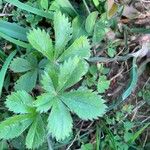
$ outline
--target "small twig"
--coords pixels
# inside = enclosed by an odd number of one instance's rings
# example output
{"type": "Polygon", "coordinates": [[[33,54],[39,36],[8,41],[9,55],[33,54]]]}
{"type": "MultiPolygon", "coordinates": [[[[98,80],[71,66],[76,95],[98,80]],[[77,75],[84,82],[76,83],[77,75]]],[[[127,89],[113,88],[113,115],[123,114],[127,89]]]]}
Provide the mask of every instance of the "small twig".
{"type": "Polygon", "coordinates": [[[134,113],[131,119],[131,123],[132,122],[137,114],[138,110],[139,109],[147,102],[140,102],[134,109],[133,111],[134,113]]]}
{"type": "Polygon", "coordinates": [[[143,89],[146,87],[150,80],[150,76],[147,81],[145,83],[143,87],[143,89]]]}
{"type": "Polygon", "coordinates": [[[142,123],[142,124],[148,120],[150,119],[150,116],[148,117],[140,123],[142,123]]]}
{"type": "Polygon", "coordinates": [[[0,13],[0,17],[9,16],[13,16],[13,14],[10,14],[0,13]]]}
{"type": "Polygon", "coordinates": [[[94,121],[92,121],[88,126],[86,129],[81,129],[81,131],[86,131],[93,125],[94,121]]]}
{"type": "Polygon", "coordinates": [[[125,56],[117,56],[113,58],[99,57],[94,57],[89,59],[88,61],[91,62],[96,62],[94,63],[99,62],[107,63],[115,61],[125,61],[133,57],[133,56],[129,54],[125,56]]]}
{"type": "Polygon", "coordinates": [[[80,130],[76,135],[72,142],[71,143],[67,148],[66,150],[70,150],[71,147],[77,139],[78,135],[79,137],[80,132],[80,130]]]}
{"type": "Polygon", "coordinates": [[[148,130],[147,130],[144,142],[142,147],[144,148],[146,144],[148,137],[148,130]]]}
{"type": "Polygon", "coordinates": [[[110,79],[110,81],[112,81],[116,78],[120,76],[124,70],[123,68],[121,71],[110,79]]]}
{"type": "Polygon", "coordinates": [[[7,7],[9,4],[10,3],[6,3],[4,7],[3,8],[2,13],[5,13],[5,11],[7,7]]]}

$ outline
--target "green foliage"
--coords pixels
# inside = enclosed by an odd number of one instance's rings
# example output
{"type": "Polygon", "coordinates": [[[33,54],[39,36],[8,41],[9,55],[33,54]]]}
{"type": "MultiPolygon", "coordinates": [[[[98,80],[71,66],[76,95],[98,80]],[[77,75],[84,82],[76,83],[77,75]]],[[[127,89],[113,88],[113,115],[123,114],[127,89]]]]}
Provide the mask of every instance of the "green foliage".
{"type": "MultiPolygon", "coordinates": [[[[149,58],[134,58],[132,54],[128,54],[130,47],[134,47],[130,40],[134,32],[134,39],[137,33],[148,33],[149,29],[136,29],[133,24],[128,27],[130,20],[127,24],[121,19],[122,11],[121,5],[127,6],[123,2],[119,2],[104,0],[85,0],[81,1],[59,0],[28,0],[24,1],[18,0],[0,0],[1,17],[0,26],[0,94],[1,98],[0,105],[0,120],[5,120],[0,122],[0,149],[19,149],[23,150],[28,149],[36,149],[40,150],[55,149],[72,149],[93,150],[107,149],[109,150],[148,149],[149,144],[147,140],[148,134],[145,130],[149,127],[148,119],[145,114],[149,111],[142,111],[148,107],[150,95],[148,79],[143,87],[143,83],[148,76],[148,73],[141,78],[142,84],[137,84],[138,78],[144,69],[150,68],[145,65],[150,62],[149,58]],[[136,89],[132,100],[132,105],[126,103],[123,107],[121,106],[134,90],[137,85],[139,90],[142,86],[137,98],[136,95],[136,89]],[[131,80],[122,95],[121,93],[124,89],[124,82],[127,78],[129,72],[131,72],[131,80]],[[138,71],[138,65],[145,59],[147,60],[141,65],[138,71]],[[109,107],[106,106],[105,99],[107,100],[109,107]],[[131,65],[129,58],[134,60],[131,65]],[[134,107],[134,100],[136,98],[136,104],[134,107]],[[7,74],[8,67],[11,69],[7,74]],[[119,14],[115,13],[117,9],[119,14]],[[143,132],[147,133],[141,136],[143,132]],[[2,92],[3,87],[6,89],[2,92]],[[17,56],[13,59],[17,52],[17,56]],[[130,66],[131,71],[127,67],[130,66]],[[122,24],[120,25],[120,19],[122,24]]],[[[144,42],[149,39],[149,35],[142,35],[144,42]]],[[[143,40],[140,43],[143,48],[143,40]]]]}
{"type": "Polygon", "coordinates": [[[5,105],[6,103],[6,107],[10,109],[8,110],[15,112],[13,113],[18,113],[22,114],[29,113],[34,111],[33,106],[33,98],[28,94],[24,91],[19,91],[15,92],[8,96],[5,105]]]}
{"type": "Polygon", "coordinates": [[[58,59],[58,61],[63,61],[69,58],[70,57],[78,56],[84,58],[89,58],[90,54],[90,46],[87,37],[83,36],[81,36],[72,43],[72,45],[66,49],[66,47],[69,41],[71,40],[72,30],[71,24],[67,18],[59,12],[54,14],[54,21],[55,39],[55,46],[52,45],[52,41],[49,36],[45,31],[41,31],[40,29],[33,29],[28,35],[28,39],[31,44],[35,49],[39,51],[51,61],[58,59]],[[37,38],[38,37],[40,38],[37,38]]]}
{"type": "Polygon", "coordinates": [[[52,13],[49,13],[39,9],[33,7],[27,4],[22,3],[18,0],[12,0],[14,1],[8,0],[4,0],[7,2],[13,5],[18,7],[19,8],[23,10],[25,10],[32,13],[46,18],[51,19],[52,19],[53,15],[52,17],[52,13]]]}
{"type": "Polygon", "coordinates": [[[60,99],[56,98],[54,103],[53,104],[51,112],[48,119],[48,125],[47,127],[49,131],[49,133],[51,133],[53,137],[55,137],[58,141],[63,140],[67,137],[69,136],[72,131],[72,125],[73,127],[72,123],[72,121],[73,123],[72,118],[69,112],[67,107],[64,105],[60,99]]]}
{"type": "Polygon", "coordinates": [[[150,85],[148,84],[144,86],[142,90],[140,90],[140,92],[138,94],[139,98],[140,96],[145,102],[146,100],[146,103],[150,105],[150,85]]]}
{"type": "Polygon", "coordinates": [[[98,96],[97,93],[91,92],[93,91],[82,89],[84,90],[79,90],[70,92],[65,94],[61,96],[61,98],[66,105],[70,108],[71,111],[76,113],[81,119],[86,120],[91,120],[95,119],[100,116],[102,116],[105,112],[107,107],[106,106],[104,103],[104,101],[101,96],[98,96]],[[87,113],[86,110],[87,110],[88,110],[87,113]],[[85,115],[85,111],[86,113],[85,115]]]}
{"type": "Polygon", "coordinates": [[[68,43],[71,38],[72,28],[71,29],[71,24],[69,22],[68,18],[65,17],[65,15],[63,15],[59,12],[57,13],[55,13],[54,18],[54,22],[55,38],[55,57],[57,58],[63,51],[65,47],[68,43]]]}
{"type": "Polygon", "coordinates": [[[96,23],[94,28],[93,39],[92,37],[93,44],[97,44],[97,43],[101,42],[108,30],[107,20],[104,18],[106,17],[99,19],[96,23]]]}
{"type": "Polygon", "coordinates": [[[94,29],[95,23],[98,16],[98,12],[96,11],[94,12],[93,12],[90,14],[89,15],[86,20],[85,27],[86,31],[90,34],[92,34],[92,33],[94,29]]]}
{"type": "Polygon", "coordinates": [[[34,99],[26,92],[24,91],[18,91],[13,93],[7,97],[6,102],[6,107],[10,110],[17,114],[12,117],[7,118],[6,120],[0,123],[0,138],[7,139],[11,139],[19,136],[28,128],[29,128],[28,135],[27,133],[26,140],[26,146],[31,149],[39,147],[44,141],[46,135],[45,134],[45,126],[39,113],[35,111],[37,110],[36,109],[33,104],[34,99]]]}
{"type": "Polygon", "coordinates": [[[4,150],[7,149],[8,149],[8,144],[6,140],[2,140],[0,143],[0,149],[4,150]]]}
{"type": "Polygon", "coordinates": [[[40,0],[41,7],[46,10],[48,9],[48,0],[40,0]]]}
{"type": "Polygon", "coordinates": [[[26,34],[28,30],[14,23],[12,23],[4,21],[1,20],[0,23],[0,32],[1,32],[8,35],[9,36],[19,40],[27,41],[27,39],[26,34]]]}
{"type": "Polygon", "coordinates": [[[73,30],[72,37],[74,40],[82,36],[87,36],[88,34],[85,29],[85,20],[81,17],[78,16],[74,18],[72,22],[72,26],[73,30]]]}
{"type": "Polygon", "coordinates": [[[17,115],[9,118],[2,122],[1,121],[0,128],[0,137],[4,139],[11,139],[17,137],[29,127],[32,122],[32,116],[29,114],[24,114],[20,115],[17,115]]]}
{"type": "Polygon", "coordinates": [[[98,82],[97,89],[99,93],[103,93],[109,88],[110,82],[110,81],[106,79],[106,76],[102,75],[104,76],[100,76],[98,80],[98,82]]]}
{"type": "MultiPolygon", "coordinates": [[[[58,84],[55,90],[54,86],[50,77],[46,72],[43,76],[43,81],[42,81],[44,89],[48,91],[47,92],[38,97],[33,105],[33,98],[24,91],[20,91],[12,93],[11,95],[7,97],[6,104],[10,111],[13,111],[14,113],[29,114],[35,114],[35,110],[34,106],[38,108],[36,109],[41,112],[47,112],[50,108],[51,110],[50,114],[48,118],[48,125],[47,127],[50,133],[58,140],[63,140],[71,134],[72,128],[72,118],[69,110],[76,113],[80,118],[86,120],[90,119],[91,120],[96,119],[104,114],[106,110],[106,106],[103,99],[95,93],[89,90],[81,90],[66,92],[64,90],[70,87],[79,81],[83,75],[87,72],[88,67],[87,63],[83,60],[82,60],[77,57],[72,58],[74,59],[69,59],[62,64],[59,68],[58,77],[58,84]],[[88,112],[86,115],[85,112],[88,108],[88,112]],[[71,67],[72,71],[67,69],[71,67]],[[46,87],[45,84],[43,84],[46,83],[46,87]],[[26,100],[23,99],[26,98],[26,100]]],[[[37,115],[35,120],[32,124],[29,130],[26,140],[27,147],[31,148],[38,146],[37,144],[36,146],[37,140],[39,144],[44,141],[39,137],[40,136],[44,138],[44,129],[41,124],[39,129],[39,124],[37,121],[37,115]],[[38,137],[37,132],[39,134],[38,137]]],[[[28,124],[28,117],[27,119],[27,126],[21,126],[19,131],[15,134],[15,137],[21,134],[30,124],[28,124]]],[[[5,121],[1,123],[3,127],[5,121]]],[[[17,127],[19,122],[15,122],[17,127]]],[[[2,135],[4,139],[7,136],[3,136],[4,132],[2,135]]],[[[8,138],[13,138],[13,135],[8,138]]],[[[14,117],[12,120],[15,121],[14,117]]],[[[18,116],[21,118],[21,115],[18,116]]]]}
{"type": "Polygon", "coordinates": [[[15,55],[16,53],[16,51],[12,52],[6,60],[1,70],[0,71],[0,80],[1,78],[0,85],[0,96],[1,98],[2,89],[5,77],[6,73],[7,70],[11,61],[15,55]]]}
{"type": "MultiPolygon", "coordinates": [[[[110,41],[108,44],[108,48],[107,52],[109,57],[114,57],[116,54],[117,50],[116,49],[119,44],[119,41],[115,40],[117,41],[110,41]]],[[[108,33],[108,35],[109,35],[109,34],[108,33]]]]}
{"type": "Polygon", "coordinates": [[[72,119],[70,115],[69,110],[77,114],[81,119],[88,120],[92,120],[104,114],[106,109],[106,104],[105,106],[104,101],[101,97],[89,90],[80,90],[69,92],[65,92],[66,89],[72,86],[80,80],[83,75],[87,72],[88,67],[85,61],[81,60],[77,57],[74,58],[64,62],[59,68],[57,85],[54,87],[52,80],[48,74],[46,72],[43,76],[43,82],[42,80],[43,87],[46,91],[47,92],[38,97],[34,104],[37,108],[38,111],[43,112],[47,112],[50,108],[51,110],[48,120],[48,128],[50,133],[58,140],[63,140],[70,135],[70,133],[72,129],[72,119]],[[87,109],[89,110],[89,113],[84,114],[87,109]],[[58,129],[58,125],[59,123],[59,127],[58,129]]]}
{"type": "Polygon", "coordinates": [[[86,36],[81,36],[80,38],[76,39],[70,47],[69,46],[67,50],[66,48],[66,52],[65,50],[64,53],[59,57],[59,61],[63,61],[69,58],[70,57],[72,57],[77,56],[82,57],[86,59],[90,57],[90,50],[89,52],[90,47],[89,42],[86,36]]]}
{"type": "Polygon", "coordinates": [[[45,56],[48,60],[45,66],[42,59],[38,64],[38,57],[33,54],[28,54],[24,57],[18,57],[13,60],[9,68],[15,73],[24,73],[17,81],[15,87],[17,91],[8,96],[5,103],[7,108],[17,114],[20,114],[7,119],[8,120],[2,122],[0,125],[3,130],[7,130],[13,134],[7,137],[7,133],[1,132],[1,138],[6,139],[17,137],[28,128],[29,128],[26,138],[26,144],[27,148],[34,149],[40,146],[44,141],[45,137],[45,130],[47,129],[49,134],[56,138],[57,142],[66,139],[72,133],[73,121],[71,114],[71,112],[77,114],[81,119],[86,120],[91,120],[96,119],[103,116],[106,111],[107,106],[104,104],[105,102],[101,96],[91,90],[82,88],[82,87],[76,90],[73,89],[74,85],[81,81],[87,72],[88,72],[89,64],[84,60],[90,58],[90,46],[88,38],[85,36],[81,36],[72,41],[71,40],[73,31],[71,25],[68,18],[63,14],[57,11],[54,15],[55,46],[50,36],[43,30],[39,29],[34,29],[28,33],[27,37],[30,43],[34,48],[45,56]],[[42,83],[43,93],[37,97],[36,101],[26,92],[29,92],[36,86],[38,74],[41,72],[44,66],[45,70],[42,74],[42,78],[41,83],[42,83]],[[41,113],[45,113],[44,114],[47,119],[47,114],[49,111],[49,115],[47,121],[47,127],[46,129],[43,120],[41,113]],[[11,123],[14,123],[13,128],[9,128],[11,123]],[[87,109],[89,112],[85,113],[87,109]],[[20,125],[19,122],[23,122],[20,125]]]}
{"type": "Polygon", "coordinates": [[[36,86],[37,78],[38,80],[38,75],[40,75],[40,72],[44,66],[40,66],[40,64],[41,64],[43,60],[40,61],[38,65],[38,61],[37,58],[33,55],[30,54],[23,58],[18,57],[14,59],[11,63],[10,68],[13,72],[18,73],[23,73],[25,74],[21,75],[19,79],[17,80],[14,88],[16,89],[14,90],[24,90],[28,92],[32,91],[32,89],[36,86]],[[31,84],[28,84],[29,83],[31,84]]]}
{"type": "Polygon", "coordinates": [[[76,16],[77,14],[77,13],[73,6],[70,2],[69,0],[54,0],[51,5],[50,8],[50,10],[57,11],[61,11],[66,13],[72,16],[76,16]]]}
{"type": "Polygon", "coordinates": [[[39,147],[41,145],[42,145],[46,137],[44,136],[46,135],[45,132],[45,126],[43,121],[41,117],[41,116],[38,115],[33,122],[29,129],[26,139],[26,144],[29,149],[35,149],[39,147]]]}
{"type": "Polygon", "coordinates": [[[90,143],[86,144],[85,144],[81,146],[81,150],[93,150],[94,148],[92,144],[90,143]]]}
{"type": "Polygon", "coordinates": [[[43,31],[38,28],[37,30],[35,29],[32,30],[34,31],[30,31],[29,35],[28,33],[28,39],[31,44],[34,48],[40,52],[49,59],[51,60],[53,56],[53,48],[52,41],[47,33],[43,30],[43,31]]]}
{"type": "Polygon", "coordinates": [[[57,91],[63,90],[63,91],[68,88],[72,86],[79,81],[80,81],[82,76],[85,75],[88,69],[88,64],[84,61],[79,59],[78,57],[74,57],[73,59],[70,58],[69,60],[64,62],[64,64],[60,66],[60,69],[58,77],[58,84],[57,91]]]}
{"type": "Polygon", "coordinates": [[[119,149],[117,150],[131,149],[135,147],[137,149],[141,149],[141,147],[136,144],[136,139],[139,137],[143,130],[145,130],[149,125],[149,123],[144,124],[146,125],[140,124],[140,121],[136,120],[139,122],[132,121],[124,116],[126,116],[126,113],[132,113],[133,109],[134,106],[130,105],[125,105],[120,111],[116,111],[113,115],[106,116],[105,118],[106,120],[98,123],[98,127],[97,130],[102,132],[105,133],[106,137],[103,139],[101,139],[101,143],[102,149],[119,149]],[[138,125],[138,129],[134,127],[137,125],[138,125]],[[116,128],[113,128],[114,127],[116,128]]]}

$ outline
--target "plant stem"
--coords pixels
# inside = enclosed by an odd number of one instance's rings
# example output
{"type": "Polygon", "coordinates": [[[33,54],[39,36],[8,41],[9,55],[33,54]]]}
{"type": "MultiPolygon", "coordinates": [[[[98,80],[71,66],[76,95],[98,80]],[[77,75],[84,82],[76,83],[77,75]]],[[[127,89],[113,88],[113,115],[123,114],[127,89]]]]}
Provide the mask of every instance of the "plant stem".
{"type": "Polygon", "coordinates": [[[52,143],[49,135],[47,135],[47,140],[48,146],[48,150],[53,150],[52,145],[52,143]]]}
{"type": "Polygon", "coordinates": [[[90,10],[86,2],[86,0],[83,0],[83,2],[88,13],[89,14],[90,14],[90,10]]]}

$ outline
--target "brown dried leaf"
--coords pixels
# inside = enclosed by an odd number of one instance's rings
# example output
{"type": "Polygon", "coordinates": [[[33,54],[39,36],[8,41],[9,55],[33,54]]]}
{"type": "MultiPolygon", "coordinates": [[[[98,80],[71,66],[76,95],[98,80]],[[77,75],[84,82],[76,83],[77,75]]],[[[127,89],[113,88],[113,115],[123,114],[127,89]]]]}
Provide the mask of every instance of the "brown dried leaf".
{"type": "Polygon", "coordinates": [[[115,15],[118,9],[118,5],[113,1],[115,0],[108,0],[107,3],[107,10],[108,18],[110,18],[115,15]]]}
{"type": "Polygon", "coordinates": [[[124,9],[122,15],[130,19],[133,19],[138,18],[139,14],[140,14],[132,5],[128,6],[126,6],[128,5],[124,6],[124,9]]]}

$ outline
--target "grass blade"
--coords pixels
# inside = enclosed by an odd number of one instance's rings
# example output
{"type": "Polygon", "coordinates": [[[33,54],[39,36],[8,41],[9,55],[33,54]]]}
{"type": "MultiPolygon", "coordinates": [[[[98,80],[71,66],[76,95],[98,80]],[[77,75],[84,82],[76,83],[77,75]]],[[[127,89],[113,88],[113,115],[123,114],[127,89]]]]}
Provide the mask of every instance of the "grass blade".
{"type": "Polygon", "coordinates": [[[4,82],[5,77],[6,73],[7,70],[11,61],[16,54],[16,51],[13,51],[8,57],[5,62],[4,65],[3,65],[1,70],[0,71],[0,80],[1,78],[0,83],[0,96],[1,98],[3,84],[4,82]]]}
{"type": "Polygon", "coordinates": [[[49,13],[39,9],[33,7],[23,3],[17,0],[4,0],[7,2],[23,10],[27,10],[25,11],[30,12],[32,13],[40,16],[43,17],[50,19],[53,19],[53,13],[49,13]]]}
{"type": "Polygon", "coordinates": [[[0,59],[4,60],[7,56],[3,51],[4,50],[0,49],[0,59]]]}
{"type": "Polygon", "coordinates": [[[0,20],[0,32],[1,32],[13,38],[24,41],[29,41],[27,39],[27,35],[25,34],[29,31],[28,30],[20,26],[15,23],[11,23],[6,21],[0,20]]]}
{"type": "Polygon", "coordinates": [[[135,88],[138,80],[138,74],[136,62],[136,58],[133,58],[132,68],[131,77],[132,78],[131,82],[129,86],[125,91],[122,96],[122,100],[125,100],[132,92],[135,88]]]}
{"type": "Polygon", "coordinates": [[[147,123],[147,124],[134,134],[132,138],[127,142],[130,144],[131,144],[139,137],[142,132],[143,134],[143,132],[150,124],[150,123],[147,123]]]}
{"type": "Polygon", "coordinates": [[[143,28],[133,28],[128,30],[130,30],[130,32],[137,33],[149,34],[150,32],[150,28],[147,29],[143,28]]]}
{"type": "Polygon", "coordinates": [[[28,43],[26,43],[22,41],[17,40],[1,32],[0,33],[0,37],[4,38],[5,39],[10,42],[22,47],[25,48],[31,49],[32,48],[30,44],[28,43]]]}
{"type": "Polygon", "coordinates": [[[116,142],[115,141],[113,133],[111,131],[106,125],[104,121],[101,121],[101,123],[99,123],[99,125],[103,130],[104,128],[104,130],[108,136],[108,138],[109,138],[112,150],[117,150],[116,142]]]}

